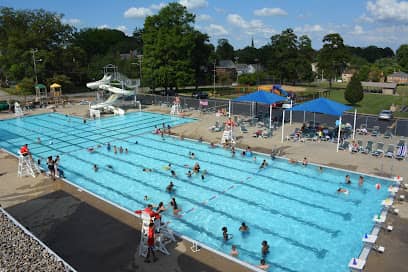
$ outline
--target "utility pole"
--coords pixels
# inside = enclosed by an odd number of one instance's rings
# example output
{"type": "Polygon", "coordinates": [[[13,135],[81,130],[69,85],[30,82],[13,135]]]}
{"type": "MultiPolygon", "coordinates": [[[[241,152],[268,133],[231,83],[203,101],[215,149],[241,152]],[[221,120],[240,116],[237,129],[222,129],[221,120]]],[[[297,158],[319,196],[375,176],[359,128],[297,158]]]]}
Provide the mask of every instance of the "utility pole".
{"type": "Polygon", "coordinates": [[[38,52],[38,49],[31,49],[32,56],[33,62],[34,71],[35,75],[35,83],[37,86],[38,82],[37,73],[36,66],[36,62],[35,53],[38,52]]]}

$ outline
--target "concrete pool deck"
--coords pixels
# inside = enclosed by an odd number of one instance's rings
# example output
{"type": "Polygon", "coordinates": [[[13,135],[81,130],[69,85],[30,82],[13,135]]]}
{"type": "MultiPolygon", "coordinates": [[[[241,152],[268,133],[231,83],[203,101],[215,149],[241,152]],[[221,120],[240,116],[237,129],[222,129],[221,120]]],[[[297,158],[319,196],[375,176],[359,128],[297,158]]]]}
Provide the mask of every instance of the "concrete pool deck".
{"type": "MultiPolygon", "coordinates": [[[[280,130],[270,139],[253,138],[251,131],[244,135],[240,133],[238,128],[237,136],[244,136],[238,140],[238,145],[242,147],[250,146],[254,150],[269,153],[272,147],[280,149],[283,156],[300,160],[305,156],[312,162],[334,167],[376,175],[387,176],[399,175],[408,178],[408,162],[385,158],[376,158],[370,155],[352,154],[344,151],[336,152],[334,143],[298,143],[288,142],[280,143],[280,130]]],[[[84,203],[82,204],[74,204],[80,206],[86,203],[109,215],[113,221],[130,226],[138,233],[140,221],[132,216],[122,214],[118,209],[88,195],[77,191],[65,183],[58,182],[52,183],[49,178],[42,176],[35,178],[17,178],[16,172],[17,166],[17,159],[5,153],[0,153],[0,204],[4,207],[17,207],[25,203],[58,190],[57,196],[61,197],[62,191],[68,192],[69,196],[62,197],[68,203],[84,203]]],[[[384,254],[373,252],[369,255],[366,271],[404,271],[408,266],[406,259],[408,252],[408,206],[406,202],[398,202],[394,205],[400,210],[399,216],[389,215],[386,221],[394,224],[394,231],[390,233],[381,232],[379,239],[377,244],[385,246],[386,250],[384,254]]],[[[248,270],[212,253],[204,251],[194,254],[190,250],[190,243],[183,242],[172,249],[172,256],[162,256],[157,264],[154,271],[246,271],[248,270]],[[180,269],[180,259],[184,263],[180,269]]],[[[172,130],[176,135],[182,135],[187,138],[196,138],[203,137],[203,140],[210,142],[219,142],[222,133],[209,132],[208,127],[214,124],[216,120],[225,120],[225,117],[216,118],[214,114],[201,115],[197,112],[191,112],[186,115],[199,118],[198,122],[183,125],[172,130]]],[[[74,105],[64,108],[58,108],[57,111],[66,114],[74,114],[82,117],[86,114],[87,106],[74,105]]],[[[123,266],[124,270],[117,271],[148,271],[157,263],[147,266],[142,262],[135,267],[123,266]]],[[[93,215],[96,211],[90,208],[84,208],[80,218],[93,215]]],[[[150,111],[168,113],[169,109],[154,106],[147,109],[150,111]]],[[[55,236],[55,243],[62,239],[59,243],[64,244],[64,235],[60,234],[55,236]]],[[[72,257],[81,259],[81,252],[72,251],[72,257]]],[[[382,141],[395,143],[400,138],[395,137],[390,140],[381,138],[382,141]]],[[[29,214],[35,211],[35,205],[24,209],[29,214]]],[[[298,124],[291,126],[286,126],[288,135],[298,124]]],[[[0,119],[14,117],[10,114],[1,114],[0,119]]],[[[65,259],[72,265],[80,271],[88,271],[79,269],[70,259],[65,259]]],[[[137,238],[133,246],[133,255],[138,243],[137,238]]],[[[58,197],[53,195],[49,198],[59,202],[58,197]]],[[[52,112],[49,110],[35,111],[31,114],[43,112],[52,112]]],[[[59,251],[51,246],[49,247],[65,258],[59,251]]],[[[371,138],[364,136],[364,142],[371,138]]],[[[400,193],[407,195],[407,190],[400,193]]],[[[89,247],[90,255],[93,247],[89,247]]],[[[381,139],[375,137],[376,142],[381,139]]],[[[339,177],[341,181],[345,177],[339,177]]],[[[107,252],[102,254],[111,254],[107,252]]]]}

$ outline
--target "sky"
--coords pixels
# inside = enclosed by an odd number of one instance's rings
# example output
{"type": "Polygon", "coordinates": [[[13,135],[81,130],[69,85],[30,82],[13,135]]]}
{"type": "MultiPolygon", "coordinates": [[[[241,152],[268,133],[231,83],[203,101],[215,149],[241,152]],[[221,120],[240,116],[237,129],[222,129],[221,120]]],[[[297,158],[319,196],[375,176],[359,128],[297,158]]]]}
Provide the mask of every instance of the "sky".
{"type": "Polygon", "coordinates": [[[395,50],[402,44],[408,43],[408,1],[392,0],[295,0],[177,0],[170,1],[162,0],[143,1],[137,0],[69,0],[0,0],[0,6],[5,6],[17,9],[43,9],[64,15],[63,22],[70,24],[79,29],[89,27],[107,28],[118,29],[130,35],[136,27],[142,28],[146,16],[155,14],[168,3],[176,1],[187,7],[188,11],[196,15],[195,28],[209,35],[211,42],[216,45],[217,41],[222,38],[228,39],[235,49],[243,48],[250,45],[253,37],[255,47],[259,48],[270,41],[270,37],[288,28],[292,28],[298,36],[307,34],[312,40],[312,45],[316,50],[322,47],[322,38],[328,33],[340,33],[347,45],[364,47],[370,45],[375,45],[381,47],[390,47],[395,50]]]}

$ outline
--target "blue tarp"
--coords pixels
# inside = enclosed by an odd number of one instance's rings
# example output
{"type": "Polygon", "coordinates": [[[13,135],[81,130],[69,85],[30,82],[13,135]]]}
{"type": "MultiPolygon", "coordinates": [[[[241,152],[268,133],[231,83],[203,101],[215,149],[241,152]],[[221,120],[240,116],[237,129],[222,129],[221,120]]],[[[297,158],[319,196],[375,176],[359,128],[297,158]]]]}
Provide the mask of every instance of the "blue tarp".
{"type": "Polygon", "coordinates": [[[318,98],[295,106],[291,109],[294,111],[302,111],[319,113],[338,116],[341,116],[345,110],[346,111],[352,109],[352,107],[324,98],[318,98]]]}
{"type": "Polygon", "coordinates": [[[275,94],[264,91],[257,91],[234,99],[231,101],[238,102],[255,102],[267,104],[273,104],[280,101],[284,101],[287,99],[284,97],[282,97],[275,94]]]}

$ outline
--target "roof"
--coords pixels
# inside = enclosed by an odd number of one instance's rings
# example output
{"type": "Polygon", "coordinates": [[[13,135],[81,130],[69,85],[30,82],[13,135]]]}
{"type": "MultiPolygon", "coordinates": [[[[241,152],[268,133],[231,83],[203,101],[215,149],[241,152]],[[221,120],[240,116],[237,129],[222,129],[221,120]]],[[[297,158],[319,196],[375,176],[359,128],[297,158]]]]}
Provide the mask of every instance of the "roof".
{"type": "Polygon", "coordinates": [[[391,89],[395,89],[397,86],[397,84],[395,83],[391,83],[373,82],[364,82],[362,81],[361,83],[363,88],[366,87],[383,88],[391,89]]]}
{"type": "Polygon", "coordinates": [[[40,83],[40,84],[35,85],[35,88],[40,89],[46,89],[46,86],[45,85],[40,83]]]}
{"type": "Polygon", "coordinates": [[[220,60],[219,63],[218,67],[228,68],[232,68],[230,69],[236,68],[236,67],[233,61],[231,60],[220,60]]]}
{"type": "Polygon", "coordinates": [[[295,106],[291,109],[294,111],[305,111],[310,112],[321,113],[330,115],[341,116],[345,110],[346,111],[352,109],[352,107],[324,98],[318,98],[295,106]]]}
{"type": "Polygon", "coordinates": [[[408,73],[400,72],[394,72],[394,73],[389,75],[388,77],[397,77],[404,78],[408,78],[408,73]]]}
{"type": "Polygon", "coordinates": [[[279,101],[284,101],[287,99],[284,97],[282,97],[272,93],[264,91],[257,91],[255,92],[241,96],[237,98],[233,99],[233,101],[240,102],[257,102],[267,104],[271,104],[275,103],[279,101]]]}
{"type": "Polygon", "coordinates": [[[50,88],[61,88],[61,85],[57,84],[58,83],[54,83],[50,85],[50,88]]]}

